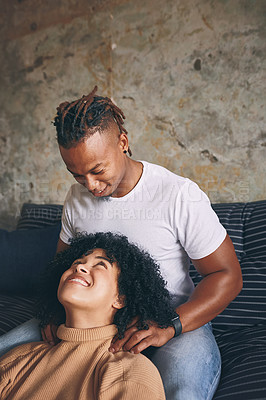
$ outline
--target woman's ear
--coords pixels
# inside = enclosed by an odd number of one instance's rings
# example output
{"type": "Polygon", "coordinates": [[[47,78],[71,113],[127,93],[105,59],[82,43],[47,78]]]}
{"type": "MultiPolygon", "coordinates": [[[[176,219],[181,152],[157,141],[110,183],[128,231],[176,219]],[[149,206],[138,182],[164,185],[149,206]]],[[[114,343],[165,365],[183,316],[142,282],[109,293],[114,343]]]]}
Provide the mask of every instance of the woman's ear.
{"type": "Polygon", "coordinates": [[[116,309],[122,309],[125,305],[125,295],[119,295],[113,304],[113,307],[116,309]]]}

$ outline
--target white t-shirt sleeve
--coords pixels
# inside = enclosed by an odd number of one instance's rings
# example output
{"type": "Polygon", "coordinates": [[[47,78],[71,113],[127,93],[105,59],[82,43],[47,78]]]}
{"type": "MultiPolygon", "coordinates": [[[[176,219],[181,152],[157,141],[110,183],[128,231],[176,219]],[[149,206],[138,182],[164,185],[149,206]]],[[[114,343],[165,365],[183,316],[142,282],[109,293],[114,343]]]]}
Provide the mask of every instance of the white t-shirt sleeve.
{"type": "Polygon", "coordinates": [[[182,188],[176,200],[174,215],[174,221],[177,231],[177,236],[180,243],[188,255],[192,259],[199,259],[207,256],[214,252],[222,243],[226,236],[227,232],[220,222],[216,214],[212,208],[208,196],[193,182],[188,179],[182,188]]]}
{"type": "Polygon", "coordinates": [[[75,230],[72,223],[72,217],[71,219],[72,213],[72,186],[69,190],[65,199],[62,215],[61,222],[61,227],[60,238],[64,243],[69,244],[69,240],[73,238],[75,235],[75,230]]]}

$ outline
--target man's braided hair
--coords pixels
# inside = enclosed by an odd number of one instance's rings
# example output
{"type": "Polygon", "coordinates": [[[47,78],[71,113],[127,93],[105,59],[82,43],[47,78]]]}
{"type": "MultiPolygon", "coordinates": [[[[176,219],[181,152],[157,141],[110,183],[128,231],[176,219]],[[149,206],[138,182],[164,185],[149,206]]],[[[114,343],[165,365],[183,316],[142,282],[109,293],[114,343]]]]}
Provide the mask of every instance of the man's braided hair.
{"type": "MultiPolygon", "coordinates": [[[[75,100],[71,102],[62,102],[57,108],[57,113],[53,123],[56,127],[58,144],[65,148],[70,148],[93,134],[97,131],[104,132],[113,120],[118,126],[120,133],[129,134],[123,125],[125,117],[123,111],[113,103],[109,97],[95,96],[95,94],[98,88],[95,86],[92,92],[87,95],[83,95],[80,99],[75,100]]],[[[132,154],[130,148],[128,150],[130,157],[132,154]]]]}

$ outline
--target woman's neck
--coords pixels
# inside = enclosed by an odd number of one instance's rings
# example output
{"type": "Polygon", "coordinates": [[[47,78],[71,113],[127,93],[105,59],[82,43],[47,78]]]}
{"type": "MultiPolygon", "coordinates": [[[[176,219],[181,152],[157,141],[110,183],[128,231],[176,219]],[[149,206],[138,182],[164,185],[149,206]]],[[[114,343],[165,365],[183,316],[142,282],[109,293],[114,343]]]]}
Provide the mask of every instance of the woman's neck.
{"type": "Polygon", "coordinates": [[[112,324],[113,322],[113,314],[112,316],[108,315],[99,315],[99,312],[95,313],[81,310],[66,310],[66,319],[65,326],[71,328],[82,329],[86,329],[100,327],[112,324]]]}

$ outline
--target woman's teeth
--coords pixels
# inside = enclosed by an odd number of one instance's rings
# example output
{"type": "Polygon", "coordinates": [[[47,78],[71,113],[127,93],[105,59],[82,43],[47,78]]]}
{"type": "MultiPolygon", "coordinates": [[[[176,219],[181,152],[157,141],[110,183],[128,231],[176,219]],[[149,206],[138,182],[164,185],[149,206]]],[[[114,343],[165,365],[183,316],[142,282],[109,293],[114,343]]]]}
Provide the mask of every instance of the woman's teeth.
{"type": "Polygon", "coordinates": [[[73,282],[77,282],[84,286],[88,287],[89,286],[88,282],[87,282],[84,280],[78,278],[74,278],[69,281],[73,282]]]}

